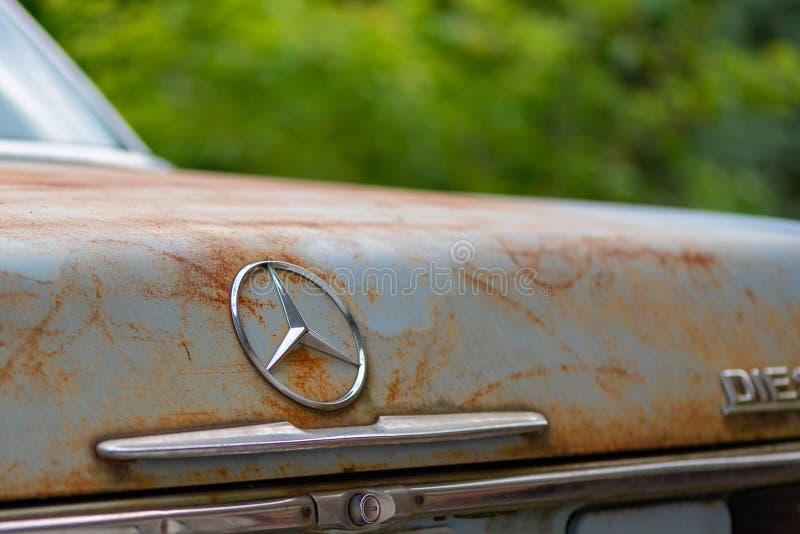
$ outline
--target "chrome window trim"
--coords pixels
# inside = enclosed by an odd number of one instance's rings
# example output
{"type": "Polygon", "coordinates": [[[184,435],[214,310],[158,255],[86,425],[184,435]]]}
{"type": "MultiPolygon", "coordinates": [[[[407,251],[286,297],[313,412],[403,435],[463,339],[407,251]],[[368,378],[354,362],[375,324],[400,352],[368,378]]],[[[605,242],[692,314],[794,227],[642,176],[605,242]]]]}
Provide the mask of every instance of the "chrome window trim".
{"type": "Polygon", "coordinates": [[[69,57],[66,53],[29,13],[15,0],[0,1],[0,8],[31,40],[36,48],[40,50],[45,57],[64,77],[68,82],[72,84],[88,106],[111,131],[124,147],[132,151],[149,153],[149,149],[115,109],[111,105],[93,83],[69,57]]]}
{"type": "Polygon", "coordinates": [[[97,146],[36,141],[24,141],[0,139],[0,164],[11,161],[60,163],[132,169],[155,170],[168,170],[173,167],[166,161],[147,152],[140,152],[97,146]]]}
{"type": "Polygon", "coordinates": [[[0,532],[21,532],[124,524],[153,527],[153,521],[162,526],[177,518],[189,533],[203,528],[203,518],[238,517],[239,511],[259,518],[259,506],[273,528],[297,528],[298,509],[307,528],[335,525],[349,529],[343,507],[354,495],[369,492],[391,497],[395,506],[389,521],[520,509],[527,507],[634,501],[675,496],[718,494],[735,490],[800,481],[800,442],[785,444],[740,448],[705,453],[677,454],[651,457],[476,472],[461,474],[416,475],[417,482],[399,472],[384,478],[376,487],[374,479],[329,482],[322,488],[309,487],[305,494],[287,498],[298,486],[253,488],[249,497],[226,490],[240,500],[233,504],[224,504],[225,489],[214,489],[210,495],[202,493],[183,498],[175,505],[176,496],[133,500],[137,510],[125,509],[125,502],[63,505],[57,509],[32,508],[0,512],[0,532]],[[222,504],[193,507],[186,505],[186,498],[206,503],[211,496],[222,504]],[[285,523],[275,524],[275,517],[289,518],[285,523]],[[271,494],[280,498],[267,501],[271,494]],[[343,489],[330,490],[334,484],[343,489]]]}

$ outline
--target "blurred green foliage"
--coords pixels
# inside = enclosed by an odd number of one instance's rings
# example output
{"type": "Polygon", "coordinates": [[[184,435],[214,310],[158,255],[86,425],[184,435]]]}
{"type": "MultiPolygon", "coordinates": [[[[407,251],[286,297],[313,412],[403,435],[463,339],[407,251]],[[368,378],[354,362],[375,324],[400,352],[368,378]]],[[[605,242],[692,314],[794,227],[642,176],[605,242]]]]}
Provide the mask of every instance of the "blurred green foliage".
{"type": "Polygon", "coordinates": [[[181,166],[311,178],[421,187],[644,202],[800,216],[800,3],[793,0],[553,0],[531,1],[467,0],[325,1],[321,0],[127,1],[28,0],[24,4],[82,66],[156,152],[181,166]]]}

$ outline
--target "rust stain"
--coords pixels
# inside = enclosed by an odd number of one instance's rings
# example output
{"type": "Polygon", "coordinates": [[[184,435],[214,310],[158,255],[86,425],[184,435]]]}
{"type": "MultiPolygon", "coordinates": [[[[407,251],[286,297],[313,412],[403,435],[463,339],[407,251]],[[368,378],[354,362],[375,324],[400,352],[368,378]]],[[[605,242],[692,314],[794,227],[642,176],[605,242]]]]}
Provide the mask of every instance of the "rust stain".
{"type": "Polygon", "coordinates": [[[718,259],[712,254],[694,251],[684,251],[677,255],[678,262],[690,267],[695,267],[708,270],[718,265],[718,259]]]}
{"type": "MultiPolygon", "coordinates": [[[[0,235],[26,244],[57,266],[49,280],[36,280],[3,265],[0,301],[16,314],[0,322],[0,405],[29,409],[40,416],[47,438],[30,428],[31,441],[14,443],[46,459],[34,464],[16,457],[0,466],[8,474],[0,483],[0,499],[32,498],[260,480],[344,472],[633,451],[787,438],[800,436],[800,416],[783,416],[732,422],[720,418],[717,374],[720,368],[792,364],[799,341],[800,305],[779,289],[797,283],[789,261],[785,270],[760,260],[744,246],[733,250],[684,228],[642,227],[622,213],[547,203],[274,180],[251,180],[200,173],[147,174],[97,169],[43,167],[39,169],[0,169],[0,193],[8,201],[0,218],[0,235]],[[407,302],[372,289],[345,297],[367,339],[369,366],[367,388],[355,404],[335,413],[314,412],[288,400],[268,384],[243,353],[229,321],[229,289],[236,271],[253,260],[272,259],[331,270],[340,265],[363,269],[376,254],[407,268],[430,262],[428,251],[441,252],[461,237],[473,241],[479,256],[464,266],[467,285],[478,289],[477,301],[437,295],[407,302]],[[344,453],[305,463],[302,456],[217,462],[163,470],[151,465],[116,465],[96,459],[90,445],[106,436],[286,420],[303,427],[369,424],[381,413],[426,413],[495,409],[539,409],[553,425],[545,435],[497,447],[428,449],[381,459],[344,453]],[[553,290],[550,297],[503,294],[478,269],[495,266],[536,269],[535,287],[553,290]],[[736,276],[745,270],[758,295],[736,276]]],[[[312,352],[298,352],[282,372],[289,386],[316,398],[336,398],[349,383],[341,370],[312,352]]],[[[263,318],[275,303],[245,297],[239,302],[275,340],[275,326],[263,318]]],[[[749,237],[740,242],[754,250],[777,244],[749,237]]],[[[797,246],[784,241],[786,258],[796,260],[797,246]]]]}
{"type": "Polygon", "coordinates": [[[285,361],[278,365],[285,363],[285,369],[280,369],[284,374],[287,385],[292,389],[307,397],[325,401],[333,400],[342,396],[349,388],[351,382],[350,377],[337,379],[331,371],[330,366],[335,364],[331,359],[307,348],[303,347],[290,354],[285,361]]]}
{"type": "Polygon", "coordinates": [[[748,288],[745,288],[745,294],[748,299],[751,303],[751,304],[755,304],[756,302],[756,298],[752,290],[748,288]]]}
{"type": "Polygon", "coordinates": [[[550,375],[550,369],[544,366],[538,366],[522,371],[517,371],[510,374],[504,379],[492,382],[483,387],[483,389],[472,394],[465,400],[465,404],[469,406],[475,405],[477,401],[485,397],[494,395],[498,392],[497,390],[505,385],[518,381],[533,378],[542,378],[550,375]]]}
{"type": "Polygon", "coordinates": [[[17,350],[10,354],[4,366],[7,378],[11,376],[15,367],[22,374],[29,377],[40,379],[46,378],[43,372],[46,361],[59,355],[65,347],[75,336],[71,337],[54,350],[46,350],[41,347],[41,342],[44,338],[61,334],[51,330],[49,326],[55,316],[61,311],[69,288],[65,288],[54,296],[51,304],[41,319],[27,331],[22,341],[16,345],[17,350]]]}
{"type": "Polygon", "coordinates": [[[490,383],[485,386],[483,390],[475,393],[466,399],[466,404],[473,405],[475,401],[482,397],[489,395],[495,392],[498,388],[502,386],[503,382],[501,381],[496,381],[490,383]]]}
{"type": "Polygon", "coordinates": [[[101,287],[102,289],[102,283],[100,279],[96,273],[92,273],[92,280],[94,284],[94,289],[95,299],[99,302],[102,298],[101,287]]]}
{"type": "Polygon", "coordinates": [[[6,382],[11,378],[13,369],[13,360],[8,359],[0,369],[0,385],[6,382]]]}
{"type": "Polygon", "coordinates": [[[192,362],[192,358],[186,341],[184,340],[180,342],[180,346],[182,346],[190,363],[192,362]]]}
{"type": "Polygon", "coordinates": [[[618,365],[603,365],[596,368],[599,375],[601,375],[618,379],[632,380],[642,384],[643,380],[642,376],[637,374],[635,375],[630,370],[618,365]]]}
{"type": "MultiPolygon", "coordinates": [[[[396,404],[399,397],[401,393],[401,380],[400,373],[399,369],[395,369],[392,373],[392,378],[387,387],[387,394],[385,399],[388,406],[392,406],[396,404]]],[[[2,377],[1,373],[0,377],[2,377]]]]}

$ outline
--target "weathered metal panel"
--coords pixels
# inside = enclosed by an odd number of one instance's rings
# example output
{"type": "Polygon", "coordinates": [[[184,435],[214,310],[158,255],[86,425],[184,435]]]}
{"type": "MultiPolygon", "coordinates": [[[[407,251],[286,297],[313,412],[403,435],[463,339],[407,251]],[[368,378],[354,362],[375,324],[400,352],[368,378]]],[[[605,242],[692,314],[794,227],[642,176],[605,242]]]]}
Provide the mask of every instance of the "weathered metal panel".
{"type": "MultiPolygon", "coordinates": [[[[259,180],[198,173],[139,173],[93,169],[33,166],[0,170],[0,500],[370,470],[698,446],[799,436],[800,416],[794,414],[721,416],[720,369],[800,364],[800,225],[793,222],[682,211],[395,190],[284,180],[259,180]],[[231,324],[228,303],[231,281],[242,265],[261,259],[283,260],[314,270],[336,287],[346,285],[348,275],[360,283],[342,296],[363,333],[368,361],[366,388],[352,405],[338,412],[317,412],[294,403],[273,389],[246,358],[231,324]],[[469,443],[360,449],[166,462],[112,463],[95,457],[93,445],[110,436],[287,420],[298,426],[366,425],[379,415],[534,409],[545,414],[552,424],[544,436],[502,438],[469,443]],[[374,269],[393,269],[397,287],[382,286],[374,269]]],[[[312,393],[334,396],[340,380],[326,360],[299,353],[293,382],[312,393]]],[[[252,300],[244,303],[262,322],[264,340],[283,335],[286,323],[268,318],[274,302],[252,300]]]]}

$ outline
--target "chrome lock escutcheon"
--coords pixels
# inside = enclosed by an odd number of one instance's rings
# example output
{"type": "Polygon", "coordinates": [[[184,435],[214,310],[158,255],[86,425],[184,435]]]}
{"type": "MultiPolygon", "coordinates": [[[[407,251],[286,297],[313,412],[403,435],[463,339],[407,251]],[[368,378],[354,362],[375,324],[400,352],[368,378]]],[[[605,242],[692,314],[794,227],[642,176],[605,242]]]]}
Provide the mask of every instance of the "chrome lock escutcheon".
{"type": "Polygon", "coordinates": [[[370,489],[360,489],[341,491],[315,492],[310,495],[315,503],[317,511],[317,528],[327,529],[354,530],[360,530],[383,523],[392,519],[400,518],[410,514],[412,505],[410,494],[406,488],[398,487],[391,487],[378,491],[370,489]]]}
{"type": "Polygon", "coordinates": [[[378,497],[372,493],[356,494],[350,499],[349,510],[350,519],[355,524],[361,526],[371,525],[377,523],[382,518],[382,512],[381,503],[378,497]]]}

